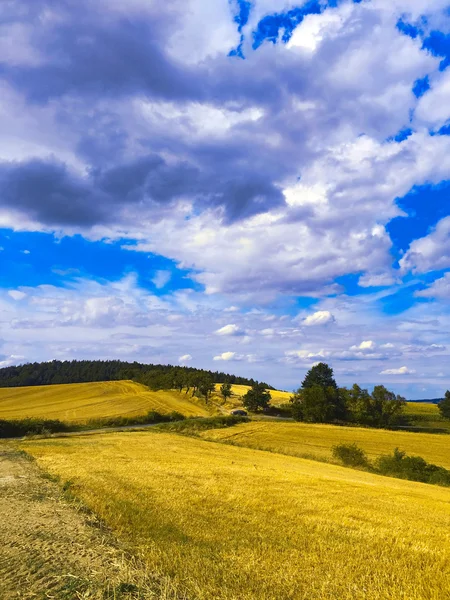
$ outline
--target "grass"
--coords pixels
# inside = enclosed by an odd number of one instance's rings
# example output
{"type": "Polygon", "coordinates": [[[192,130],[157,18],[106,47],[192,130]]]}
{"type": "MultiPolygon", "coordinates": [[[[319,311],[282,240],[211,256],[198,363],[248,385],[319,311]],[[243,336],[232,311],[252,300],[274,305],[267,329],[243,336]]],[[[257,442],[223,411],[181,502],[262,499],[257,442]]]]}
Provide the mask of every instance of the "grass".
{"type": "Polygon", "coordinates": [[[235,426],[232,430],[212,430],[200,434],[203,438],[256,449],[261,449],[293,456],[311,458],[328,461],[332,460],[332,448],[337,444],[356,444],[366,452],[372,461],[383,454],[390,454],[397,447],[411,455],[418,455],[430,462],[450,469],[450,438],[446,435],[440,435],[425,433],[416,433],[365,428],[317,424],[278,422],[252,422],[235,426]]]}
{"type": "Polygon", "coordinates": [[[152,391],[140,384],[130,381],[102,382],[9,388],[0,388],[0,419],[10,420],[28,418],[58,419],[67,423],[84,423],[93,419],[112,417],[131,417],[143,415],[152,409],[161,413],[179,412],[186,416],[208,416],[211,412],[199,401],[176,391],[152,391]]]}
{"type": "Polygon", "coordinates": [[[292,457],[208,442],[175,434],[149,432],[145,433],[111,434],[67,439],[30,441],[21,445],[50,473],[72,482],[71,491],[96,512],[151,567],[169,577],[185,590],[188,597],[200,600],[303,600],[440,600],[447,597],[450,586],[450,490],[386,477],[292,457]]]}

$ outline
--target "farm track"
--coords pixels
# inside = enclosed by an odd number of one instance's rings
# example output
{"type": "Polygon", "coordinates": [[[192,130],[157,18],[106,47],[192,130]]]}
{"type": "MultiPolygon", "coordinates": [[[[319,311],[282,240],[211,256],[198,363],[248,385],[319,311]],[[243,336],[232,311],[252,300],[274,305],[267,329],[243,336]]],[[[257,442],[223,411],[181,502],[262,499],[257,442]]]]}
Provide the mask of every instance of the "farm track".
{"type": "Polygon", "coordinates": [[[13,444],[1,442],[0,447],[0,513],[3,521],[0,530],[0,599],[5,600],[41,600],[53,598],[58,600],[156,598],[176,598],[165,581],[163,591],[161,581],[143,571],[138,562],[126,557],[111,535],[100,523],[95,516],[66,500],[59,486],[44,476],[35,463],[16,450],[13,444]]]}

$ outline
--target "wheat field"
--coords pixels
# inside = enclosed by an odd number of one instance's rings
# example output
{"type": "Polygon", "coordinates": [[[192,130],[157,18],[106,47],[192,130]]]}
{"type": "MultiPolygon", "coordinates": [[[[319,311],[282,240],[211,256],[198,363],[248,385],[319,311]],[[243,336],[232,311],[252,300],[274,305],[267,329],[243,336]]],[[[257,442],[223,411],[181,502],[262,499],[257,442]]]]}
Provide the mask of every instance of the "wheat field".
{"type": "Polygon", "coordinates": [[[140,384],[130,381],[101,382],[6,388],[0,388],[0,419],[19,419],[29,417],[52,419],[58,419],[68,423],[85,422],[90,419],[121,416],[135,416],[144,414],[150,410],[166,413],[177,411],[187,416],[208,416],[210,411],[202,404],[194,402],[196,399],[176,391],[152,391],[140,384]]]}
{"type": "Polygon", "coordinates": [[[450,596],[450,489],[389,478],[298,458],[152,431],[29,441],[22,444],[43,469],[69,482],[71,491],[100,516],[132,551],[144,558],[149,568],[170,577],[193,600],[444,600],[450,596]]]}
{"type": "MultiPolygon", "coordinates": [[[[250,388],[250,386],[237,384],[232,384],[231,389],[233,395],[224,402],[220,394],[220,382],[216,386],[215,394],[213,399],[219,404],[225,408],[231,409],[242,407],[242,396],[244,396],[250,388]]],[[[288,403],[293,393],[279,390],[270,390],[271,398],[272,398],[271,402],[274,406],[288,403]]]]}
{"type": "Polygon", "coordinates": [[[355,443],[367,452],[369,458],[373,459],[382,454],[392,453],[396,446],[410,454],[421,456],[430,462],[450,469],[450,437],[444,434],[414,433],[409,432],[318,424],[279,422],[268,421],[264,422],[259,421],[241,424],[229,429],[209,430],[201,433],[202,438],[256,449],[267,450],[292,456],[314,458],[321,460],[331,460],[331,450],[334,445],[341,443],[355,443]]]}

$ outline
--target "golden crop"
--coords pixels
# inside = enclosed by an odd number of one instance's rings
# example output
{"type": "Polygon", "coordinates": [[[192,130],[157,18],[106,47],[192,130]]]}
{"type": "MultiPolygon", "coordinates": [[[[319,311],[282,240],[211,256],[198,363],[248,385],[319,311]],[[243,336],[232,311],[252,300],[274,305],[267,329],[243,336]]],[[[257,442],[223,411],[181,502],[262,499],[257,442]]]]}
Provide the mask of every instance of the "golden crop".
{"type": "Polygon", "coordinates": [[[206,439],[230,443],[235,445],[271,451],[294,456],[331,460],[331,447],[340,443],[355,443],[367,452],[369,458],[373,459],[382,454],[392,453],[396,446],[410,454],[422,456],[429,462],[450,468],[450,438],[446,435],[397,431],[318,424],[265,421],[241,424],[229,429],[211,430],[203,432],[201,436],[206,439]]]}
{"type": "Polygon", "coordinates": [[[59,419],[66,422],[84,422],[90,419],[106,417],[142,415],[152,409],[163,413],[178,411],[187,416],[205,416],[210,413],[204,406],[195,403],[191,397],[176,391],[151,391],[146,387],[131,381],[102,382],[7,388],[0,388],[0,419],[18,419],[29,417],[52,419],[59,419]]]}
{"type": "MultiPolygon", "coordinates": [[[[242,406],[242,396],[244,396],[250,388],[250,386],[237,384],[233,384],[231,388],[232,395],[224,404],[220,395],[220,382],[216,386],[216,391],[214,395],[214,398],[219,404],[230,409],[240,407],[242,406]]],[[[271,403],[275,405],[285,404],[289,402],[292,395],[292,393],[278,390],[270,390],[271,398],[272,398],[271,403]]]]}
{"type": "Polygon", "coordinates": [[[153,431],[28,441],[22,445],[46,471],[72,482],[72,491],[97,513],[134,551],[144,556],[150,570],[168,575],[185,588],[190,599],[207,600],[443,600],[450,597],[450,489],[389,478],[298,458],[153,431]]]}

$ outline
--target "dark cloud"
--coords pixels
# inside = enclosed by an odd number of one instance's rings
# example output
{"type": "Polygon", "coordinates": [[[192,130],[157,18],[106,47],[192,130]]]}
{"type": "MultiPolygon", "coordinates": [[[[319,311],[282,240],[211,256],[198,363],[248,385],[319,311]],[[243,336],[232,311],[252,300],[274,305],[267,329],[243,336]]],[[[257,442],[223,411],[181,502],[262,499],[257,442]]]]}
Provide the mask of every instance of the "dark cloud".
{"type": "Polygon", "coordinates": [[[32,160],[22,163],[6,163],[0,164],[0,204],[26,214],[28,218],[50,225],[74,225],[89,226],[107,219],[107,214],[98,194],[87,184],[70,174],[64,164],[50,161],[32,160]]]}
{"type": "MultiPolygon", "coordinates": [[[[36,0],[31,6],[26,0],[18,0],[10,5],[6,19],[27,25],[28,41],[37,59],[14,64],[0,60],[0,74],[13,89],[26,98],[31,111],[50,106],[55,112],[55,128],[60,126],[74,139],[72,150],[86,166],[87,176],[76,175],[52,159],[0,165],[0,202],[48,225],[74,224],[84,226],[120,221],[123,209],[136,204],[143,214],[167,206],[180,197],[189,197],[198,209],[223,207],[225,221],[232,222],[284,204],[282,189],[299,178],[299,164],[303,169],[335,142],[365,131],[383,139],[398,129],[398,121],[409,116],[408,107],[386,113],[384,100],[367,105],[360,97],[383,88],[374,76],[360,87],[357,72],[349,85],[329,78],[350,47],[357,47],[367,38],[367,31],[378,31],[381,16],[363,8],[343,34],[323,41],[315,56],[302,51],[289,52],[281,45],[263,44],[255,51],[244,52],[246,60],[219,52],[194,63],[182,61],[170,46],[173,35],[183,24],[183,2],[176,0],[153,4],[154,9],[117,11],[102,0],[96,3],[85,0],[36,0]],[[238,116],[250,108],[260,113],[256,119],[239,119],[216,132],[212,122],[210,137],[197,131],[202,121],[214,120],[206,109],[212,107],[238,116]],[[161,117],[148,118],[139,113],[139,104],[161,104],[161,117]],[[191,121],[186,111],[193,105],[205,107],[205,114],[191,121]]],[[[399,84],[399,70],[387,74],[385,84],[399,84]]],[[[293,221],[310,216],[311,211],[298,209],[292,216],[293,221]]]]}

